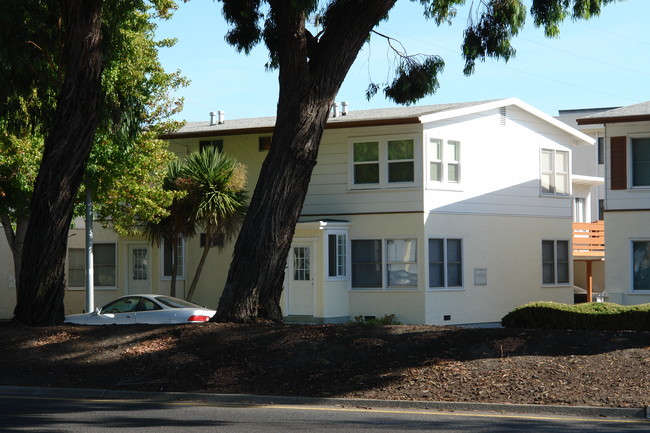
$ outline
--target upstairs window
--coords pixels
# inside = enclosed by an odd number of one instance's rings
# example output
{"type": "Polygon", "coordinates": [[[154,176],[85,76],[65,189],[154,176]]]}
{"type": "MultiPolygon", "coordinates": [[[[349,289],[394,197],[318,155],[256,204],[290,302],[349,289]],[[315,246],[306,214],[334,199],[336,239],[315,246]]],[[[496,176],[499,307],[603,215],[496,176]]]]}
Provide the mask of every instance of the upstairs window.
{"type": "Polygon", "coordinates": [[[415,181],[415,139],[397,139],[395,140],[366,140],[353,142],[351,147],[352,153],[351,186],[358,188],[387,188],[413,185],[415,181]]]}
{"type": "Polygon", "coordinates": [[[454,140],[444,140],[436,138],[430,138],[428,143],[429,175],[429,182],[440,183],[456,184],[460,183],[461,153],[461,142],[454,140]]]}
{"type": "Polygon", "coordinates": [[[568,195],[570,191],[569,160],[569,152],[549,149],[542,149],[541,154],[541,191],[543,195],[554,195],[563,196],[568,195]]]}
{"type": "Polygon", "coordinates": [[[631,154],[632,158],[631,162],[632,174],[632,187],[646,187],[650,186],[650,137],[645,138],[631,138],[631,154]]]}

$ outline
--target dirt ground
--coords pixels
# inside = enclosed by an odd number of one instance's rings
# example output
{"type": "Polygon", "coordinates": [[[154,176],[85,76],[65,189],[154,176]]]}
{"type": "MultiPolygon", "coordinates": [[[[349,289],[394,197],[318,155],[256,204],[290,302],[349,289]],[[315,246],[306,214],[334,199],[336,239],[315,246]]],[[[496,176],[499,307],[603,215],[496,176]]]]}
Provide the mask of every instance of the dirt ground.
{"type": "Polygon", "coordinates": [[[642,407],[650,405],[650,332],[550,331],[419,326],[224,324],[209,323],[198,325],[161,326],[107,326],[99,327],[65,326],[34,328],[5,324],[0,327],[0,384],[9,385],[163,391],[342,397],[384,399],[606,406],[611,407],[642,407]]]}

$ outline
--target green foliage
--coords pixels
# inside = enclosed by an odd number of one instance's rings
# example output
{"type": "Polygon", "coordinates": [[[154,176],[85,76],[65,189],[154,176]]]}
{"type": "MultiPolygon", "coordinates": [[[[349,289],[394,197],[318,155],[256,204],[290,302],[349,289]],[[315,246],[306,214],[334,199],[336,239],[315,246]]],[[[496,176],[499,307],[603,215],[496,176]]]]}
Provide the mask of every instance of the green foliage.
{"type": "Polygon", "coordinates": [[[650,304],[645,304],[630,306],[624,306],[612,303],[586,303],[571,305],[549,302],[534,302],[519,307],[502,318],[501,324],[506,327],[513,328],[552,329],[580,329],[603,330],[629,330],[646,331],[650,330],[650,304]]]}
{"type": "Polygon", "coordinates": [[[28,214],[28,209],[39,164],[42,154],[44,140],[41,136],[34,135],[23,138],[7,135],[0,135],[0,215],[8,215],[11,221],[15,221],[19,218],[24,217],[28,214]]]}
{"type": "MultiPolygon", "coordinates": [[[[361,0],[352,1],[338,0],[321,1],[311,0],[293,0],[280,7],[279,3],[260,0],[247,1],[231,0],[220,0],[223,4],[223,13],[228,23],[232,26],[225,39],[240,52],[250,53],[253,47],[263,41],[269,51],[269,61],[266,69],[276,69],[280,66],[278,39],[280,33],[286,30],[283,25],[297,17],[307,17],[312,13],[317,13],[318,21],[317,27],[324,27],[314,36],[305,29],[306,39],[310,45],[309,58],[318,59],[319,45],[334,22],[355,8],[361,0]]],[[[464,32],[463,55],[465,62],[464,73],[469,76],[474,72],[476,61],[484,61],[489,57],[508,60],[515,55],[516,51],[511,41],[524,26],[527,12],[524,0],[484,0],[472,3],[472,15],[464,32]]],[[[382,88],[387,98],[399,104],[411,104],[428,95],[434,94],[438,87],[438,75],[442,72],[444,63],[438,56],[426,56],[412,57],[396,50],[390,43],[391,38],[386,37],[399,61],[390,85],[371,82],[366,90],[366,97],[371,98],[382,88]]],[[[559,24],[567,18],[586,19],[600,14],[602,6],[618,0],[533,0],[530,11],[536,26],[543,26],[547,37],[559,36],[559,24]]],[[[467,0],[410,0],[419,2],[424,10],[424,17],[433,21],[436,25],[451,24],[457,13],[456,6],[465,4],[467,0]]]]}
{"type": "Polygon", "coordinates": [[[354,321],[352,323],[356,324],[371,325],[399,325],[402,323],[397,320],[395,314],[387,314],[379,318],[371,317],[360,315],[354,317],[354,321]]]}
{"type": "MultiPolygon", "coordinates": [[[[160,134],[176,129],[181,125],[169,119],[182,108],[182,100],[170,97],[171,92],[188,82],[179,72],[167,73],[159,62],[158,48],[173,45],[173,40],[155,41],[156,18],[168,19],[176,6],[172,0],[130,1],[105,0],[103,14],[103,31],[105,67],[102,77],[102,110],[93,148],[86,169],[85,183],[93,192],[96,216],[110,221],[119,233],[132,232],[134,226],[151,218],[157,219],[175,196],[161,189],[162,175],[168,162],[175,157],[167,149],[167,144],[156,137],[160,134]]],[[[0,175],[0,212],[15,221],[17,215],[27,216],[34,182],[42,155],[43,138],[50,126],[56,106],[56,99],[65,70],[61,43],[65,29],[61,25],[61,13],[57,2],[20,1],[10,0],[11,13],[0,14],[0,133],[2,149],[0,175]]],[[[83,215],[83,188],[76,209],[77,215],[83,215]]]]}

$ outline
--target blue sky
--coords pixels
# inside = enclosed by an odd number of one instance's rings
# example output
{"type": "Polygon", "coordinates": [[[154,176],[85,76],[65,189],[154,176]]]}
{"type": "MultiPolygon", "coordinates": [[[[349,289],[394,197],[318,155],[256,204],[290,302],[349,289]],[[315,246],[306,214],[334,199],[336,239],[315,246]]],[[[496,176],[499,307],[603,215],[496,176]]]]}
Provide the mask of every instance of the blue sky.
{"type": "MultiPolygon", "coordinates": [[[[462,37],[472,1],[459,11],[451,26],[444,24],[440,27],[422,17],[422,8],[418,2],[400,0],[387,21],[382,23],[377,30],[401,41],[409,53],[437,54],[445,60],[445,69],[440,78],[441,87],[435,94],[422,100],[418,105],[516,97],[552,115],[563,109],[622,106],[650,100],[650,34],[646,21],[650,13],[650,0],[629,0],[606,6],[600,16],[587,21],[567,21],[562,25],[559,39],[545,39],[542,29],[533,27],[531,16],[527,20],[526,27],[513,42],[518,54],[508,62],[492,60],[477,64],[475,73],[468,77],[461,73],[464,65],[461,54],[462,37]]],[[[221,15],[220,3],[209,0],[192,0],[186,3],[179,2],[179,9],[171,20],[159,24],[157,37],[174,37],[179,40],[175,47],[162,49],[160,56],[163,65],[168,71],[180,69],[192,83],[178,93],[185,98],[185,108],[177,118],[192,121],[209,120],[209,111],[224,110],[227,118],[275,116],[278,89],[276,72],[265,72],[267,53],[262,44],[248,56],[237,52],[223,40],[228,28],[221,15]]],[[[386,82],[392,58],[383,39],[374,36],[371,46],[365,46],[352,67],[337,97],[338,102],[347,101],[351,110],[391,107],[395,105],[379,94],[368,102],[364,95],[370,78],[376,82],[386,82]]]]}

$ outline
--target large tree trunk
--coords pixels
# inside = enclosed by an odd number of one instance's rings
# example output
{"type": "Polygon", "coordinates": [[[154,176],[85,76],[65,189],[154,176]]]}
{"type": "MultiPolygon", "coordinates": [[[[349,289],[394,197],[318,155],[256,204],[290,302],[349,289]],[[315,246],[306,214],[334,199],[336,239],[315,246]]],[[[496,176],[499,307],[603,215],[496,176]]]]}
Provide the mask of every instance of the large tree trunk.
{"type": "Polygon", "coordinates": [[[101,14],[102,0],[60,0],[66,32],[64,44],[65,68],[65,79],[58,98],[54,123],[46,140],[44,152],[32,199],[30,218],[23,251],[17,304],[14,313],[14,319],[22,323],[32,325],[44,325],[61,323],[64,316],[63,300],[65,291],[64,271],[68,232],[72,217],[73,205],[81,183],[92,144],[97,123],[97,107],[99,99],[102,67],[101,44],[101,14]]]}
{"type": "Polygon", "coordinates": [[[215,320],[244,322],[259,319],[283,321],[279,302],[284,279],[284,271],[295,229],[304,202],[323,131],[328,117],[330,107],[349,69],[370,32],[394,5],[395,0],[361,0],[353,2],[341,2],[332,13],[331,24],[318,42],[311,41],[305,30],[305,16],[293,8],[290,1],[278,0],[269,2],[279,30],[277,42],[280,69],[279,74],[280,91],[276,123],[269,154],[265,160],[241,231],[238,238],[224,291],[220,300],[215,320]]]}

